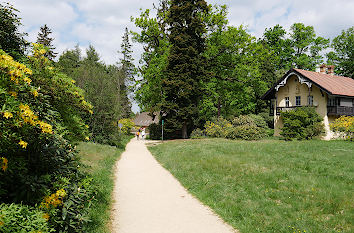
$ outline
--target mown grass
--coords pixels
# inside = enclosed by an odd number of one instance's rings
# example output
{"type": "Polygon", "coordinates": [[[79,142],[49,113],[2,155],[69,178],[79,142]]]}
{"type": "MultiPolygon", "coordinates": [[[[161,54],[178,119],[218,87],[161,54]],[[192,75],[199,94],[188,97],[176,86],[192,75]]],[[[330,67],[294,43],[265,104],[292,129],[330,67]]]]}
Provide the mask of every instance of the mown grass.
{"type": "Polygon", "coordinates": [[[289,142],[278,140],[269,140],[249,142],[245,141],[235,141],[220,139],[205,139],[202,140],[172,141],[148,148],[164,167],[165,167],[194,195],[205,204],[209,206],[227,222],[242,232],[354,232],[354,143],[343,141],[301,141],[289,142]]]}
{"type": "Polygon", "coordinates": [[[110,213],[110,209],[112,201],[111,196],[113,189],[114,182],[113,175],[114,170],[113,167],[115,163],[125,149],[125,145],[130,141],[131,137],[127,137],[123,139],[122,148],[119,148],[111,146],[98,144],[87,142],[81,142],[78,146],[79,153],[82,161],[85,166],[82,169],[89,173],[93,178],[93,184],[97,192],[93,205],[90,208],[90,219],[93,221],[89,223],[90,230],[88,232],[100,233],[101,232],[110,232],[109,225],[110,213]]]}

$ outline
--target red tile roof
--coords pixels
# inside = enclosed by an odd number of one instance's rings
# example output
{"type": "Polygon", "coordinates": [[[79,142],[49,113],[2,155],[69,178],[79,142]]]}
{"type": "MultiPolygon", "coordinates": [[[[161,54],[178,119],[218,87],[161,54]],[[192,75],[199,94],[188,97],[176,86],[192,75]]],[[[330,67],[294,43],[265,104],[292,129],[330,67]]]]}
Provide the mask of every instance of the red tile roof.
{"type": "Polygon", "coordinates": [[[316,72],[308,71],[300,69],[293,69],[304,76],[333,95],[337,95],[354,97],[354,79],[347,77],[320,73],[316,72]]]}

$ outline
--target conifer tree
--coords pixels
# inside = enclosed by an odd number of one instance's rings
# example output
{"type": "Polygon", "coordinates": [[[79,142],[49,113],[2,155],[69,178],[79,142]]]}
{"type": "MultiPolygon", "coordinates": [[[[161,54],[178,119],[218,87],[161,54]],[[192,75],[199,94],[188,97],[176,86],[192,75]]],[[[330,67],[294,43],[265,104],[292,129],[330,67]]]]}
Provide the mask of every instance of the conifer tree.
{"type": "Polygon", "coordinates": [[[19,11],[13,7],[10,3],[0,3],[0,48],[9,54],[16,59],[18,59],[23,56],[24,56],[26,49],[29,44],[24,38],[28,33],[22,33],[18,30],[22,24],[18,15],[17,15],[19,11]]]}
{"type": "Polygon", "coordinates": [[[49,36],[52,32],[50,28],[45,24],[44,26],[40,27],[40,31],[38,34],[37,39],[37,43],[41,44],[47,47],[48,49],[48,51],[43,55],[46,57],[51,60],[54,60],[56,56],[59,53],[54,52],[55,48],[52,44],[54,38],[49,37],[49,36]]]}
{"type": "Polygon", "coordinates": [[[130,82],[134,81],[135,67],[133,63],[134,59],[132,57],[132,46],[129,40],[129,35],[128,28],[125,28],[125,32],[122,38],[123,40],[121,44],[121,49],[120,53],[121,53],[123,57],[121,58],[119,63],[121,64],[122,70],[127,78],[128,78],[129,83],[130,82]]]}
{"type": "Polygon", "coordinates": [[[206,31],[205,23],[202,18],[202,15],[208,12],[208,8],[207,3],[203,0],[172,0],[170,4],[170,9],[167,21],[169,28],[170,53],[168,57],[168,62],[166,74],[162,80],[162,86],[164,98],[161,108],[165,121],[166,136],[175,137],[177,132],[181,132],[181,138],[188,138],[188,131],[192,130],[199,116],[199,111],[198,107],[202,92],[201,82],[206,77],[204,69],[205,59],[202,54],[205,50],[205,42],[204,35],[206,31]]]}

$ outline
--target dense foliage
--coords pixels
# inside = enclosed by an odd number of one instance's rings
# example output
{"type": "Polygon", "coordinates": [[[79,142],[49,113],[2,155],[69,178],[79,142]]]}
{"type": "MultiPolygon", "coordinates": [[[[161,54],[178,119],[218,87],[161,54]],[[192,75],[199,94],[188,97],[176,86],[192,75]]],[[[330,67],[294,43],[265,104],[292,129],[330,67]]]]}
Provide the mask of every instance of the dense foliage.
{"type": "Polygon", "coordinates": [[[313,107],[300,107],[290,111],[286,111],[281,113],[281,117],[284,125],[281,130],[281,134],[286,140],[299,139],[297,140],[307,139],[311,139],[315,137],[320,136],[324,131],[324,126],[322,122],[322,117],[317,113],[313,107]]]}
{"type": "MultiPolygon", "coordinates": [[[[226,5],[209,5],[206,10],[195,14],[197,20],[199,15],[203,21],[195,21],[204,26],[197,33],[204,33],[200,42],[205,41],[205,45],[199,54],[195,53],[196,60],[188,60],[182,53],[188,51],[186,44],[194,44],[186,41],[197,35],[189,36],[184,36],[188,17],[182,16],[193,7],[198,7],[199,1],[193,1],[188,3],[160,0],[159,5],[155,7],[156,15],[152,15],[152,11],[148,9],[141,12],[140,16],[132,19],[136,26],[142,30],[138,33],[133,31],[133,39],[144,46],[141,62],[140,74],[142,78],[137,82],[136,99],[143,111],[171,113],[163,119],[172,125],[171,129],[166,124],[169,137],[183,137],[187,127],[189,134],[193,129],[202,127],[204,123],[215,117],[222,117],[229,119],[242,114],[267,114],[267,104],[259,98],[291,67],[313,70],[320,64],[324,62],[324,51],[330,46],[330,40],[316,35],[314,27],[300,23],[294,23],[288,31],[279,25],[266,29],[262,38],[257,39],[251,35],[243,25],[237,26],[230,26],[227,18],[228,10],[226,5]],[[188,109],[190,115],[194,122],[189,122],[188,117],[177,118],[185,113],[184,109],[188,109]],[[188,72],[177,73],[188,67],[194,67],[200,69],[200,73],[193,73],[194,69],[188,68],[188,72]],[[192,78],[186,84],[184,80],[190,73],[192,78]],[[178,16],[173,12],[178,11],[178,16]]],[[[340,41],[341,46],[350,46],[350,29],[343,37],[340,41]]],[[[350,53],[345,54],[343,49],[341,57],[350,58],[350,53]]],[[[273,127],[272,120],[267,118],[268,126],[273,127]]],[[[194,45],[195,49],[190,51],[197,52],[199,47],[194,45]]],[[[335,49],[339,55],[339,45],[335,49]]]]}
{"type": "Polygon", "coordinates": [[[35,208],[20,204],[6,204],[2,203],[0,206],[0,232],[6,233],[21,232],[52,232],[55,230],[49,227],[47,220],[47,215],[42,211],[35,208]]]}
{"type": "Polygon", "coordinates": [[[202,95],[202,88],[201,84],[205,79],[206,75],[204,67],[206,59],[203,55],[205,48],[205,41],[204,36],[206,31],[204,22],[201,15],[206,14],[208,10],[207,3],[203,0],[171,0],[169,8],[169,13],[166,22],[168,26],[168,40],[170,44],[170,51],[167,60],[166,74],[161,78],[163,98],[161,106],[161,110],[164,116],[166,137],[176,137],[188,138],[188,132],[195,127],[195,120],[198,119],[199,112],[198,111],[199,101],[202,95]],[[175,135],[176,131],[180,131],[181,135],[175,135]]]}
{"type": "Polygon", "coordinates": [[[18,15],[18,10],[14,8],[11,4],[7,3],[0,3],[0,49],[1,49],[9,54],[13,57],[17,59],[23,57],[23,56],[28,45],[29,45],[24,38],[27,34],[19,31],[19,27],[22,25],[20,19],[18,15]]]}
{"type": "Polygon", "coordinates": [[[263,117],[259,115],[249,114],[251,115],[241,115],[234,118],[231,122],[221,117],[216,119],[212,121],[207,121],[204,127],[204,133],[199,129],[192,132],[193,137],[196,138],[202,137],[205,133],[206,136],[212,137],[227,138],[232,139],[253,140],[257,140],[265,137],[271,134],[272,131],[268,128],[267,124],[263,117]]]}
{"type": "Polygon", "coordinates": [[[354,27],[350,27],[349,29],[341,31],[342,33],[333,39],[331,46],[334,50],[330,52],[327,55],[329,63],[334,64],[336,68],[335,72],[340,75],[349,77],[354,78],[354,27]]]}
{"type": "Polygon", "coordinates": [[[123,118],[118,121],[118,124],[121,124],[121,126],[120,130],[123,134],[128,135],[132,134],[131,133],[131,131],[135,125],[132,119],[127,118],[123,118]]]}
{"type": "Polygon", "coordinates": [[[91,102],[93,106],[93,114],[86,118],[89,127],[92,133],[92,140],[96,142],[117,145],[119,144],[118,119],[130,117],[131,113],[131,105],[127,96],[126,79],[127,77],[122,69],[114,65],[110,65],[108,66],[101,62],[98,54],[93,46],[90,46],[86,51],[86,56],[82,58],[81,55],[81,50],[77,47],[73,50],[66,50],[59,58],[58,67],[69,76],[73,78],[75,83],[84,90],[87,100],[91,102]]]}

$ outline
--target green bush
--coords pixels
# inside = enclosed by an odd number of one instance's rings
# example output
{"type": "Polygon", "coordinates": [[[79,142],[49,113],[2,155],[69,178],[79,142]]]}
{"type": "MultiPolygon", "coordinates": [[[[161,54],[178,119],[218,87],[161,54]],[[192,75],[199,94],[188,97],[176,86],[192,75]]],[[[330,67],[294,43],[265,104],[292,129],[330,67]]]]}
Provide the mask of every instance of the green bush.
{"type": "Polygon", "coordinates": [[[264,129],[261,128],[256,126],[257,125],[238,125],[240,126],[236,126],[228,133],[227,138],[234,139],[253,140],[257,140],[265,137],[265,133],[264,129]]]}
{"type": "Polygon", "coordinates": [[[309,139],[319,136],[324,132],[324,127],[321,116],[317,113],[313,107],[300,107],[290,111],[282,112],[281,115],[284,125],[282,129],[280,134],[287,140],[298,139],[298,140],[309,139]]]}
{"type": "Polygon", "coordinates": [[[258,115],[262,116],[265,121],[270,129],[274,129],[274,116],[269,114],[268,110],[267,112],[262,112],[258,114],[258,115]]]}
{"type": "Polygon", "coordinates": [[[205,131],[198,128],[194,130],[193,130],[190,136],[191,139],[196,139],[203,138],[207,135],[205,135],[205,131]]]}
{"type": "Polygon", "coordinates": [[[150,127],[148,127],[149,133],[149,138],[153,140],[161,140],[162,136],[162,131],[161,133],[162,128],[161,124],[158,124],[154,123],[148,126],[150,127]]]}
{"type": "Polygon", "coordinates": [[[207,121],[205,125],[204,124],[205,130],[205,134],[210,137],[218,137],[225,138],[232,129],[232,124],[224,118],[221,117],[213,121],[207,121]]]}
{"type": "MultiPolygon", "coordinates": [[[[45,209],[49,209],[51,216],[49,220],[50,224],[55,227],[56,231],[63,232],[84,232],[90,220],[89,213],[89,209],[96,195],[95,188],[92,184],[93,178],[89,177],[84,177],[86,178],[81,178],[75,181],[71,181],[65,188],[65,192],[66,194],[62,201],[61,205],[54,208],[48,208],[44,207],[45,209]]],[[[47,198],[43,199],[47,201],[47,198]]]]}
{"type": "Polygon", "coordinates": [[[234,129],[230,132],[229,133],[227,137],[233,139],[237,139],[237,138],[245,140],[257,140],[263,138],[267,136],[267,130],[270,130],[269,129],[266,122],[265,121],[262,116],[251,114],[249,115],[240,115],[239,117],[235,117],[232,122],[234,127],[234,129]]]}
{"type": "Polygon", "coordinates": [[[51,232],[56,231],[48,225],[48,215],[44,212],[33,207],[30,207],[26,205],[20,204],[6,204],[2,203],[0,206],[0,232],[6,233],[21,232],[51,232]]]}
{"type": "Polygon", "coordinates": [[[131,130],[135,125],[132,119],[127,118],[123,118],[118,121],[118,123],[122,124],[122,128],[120,129],[123,134],[129,135],[131,132],[131,130]]]}

